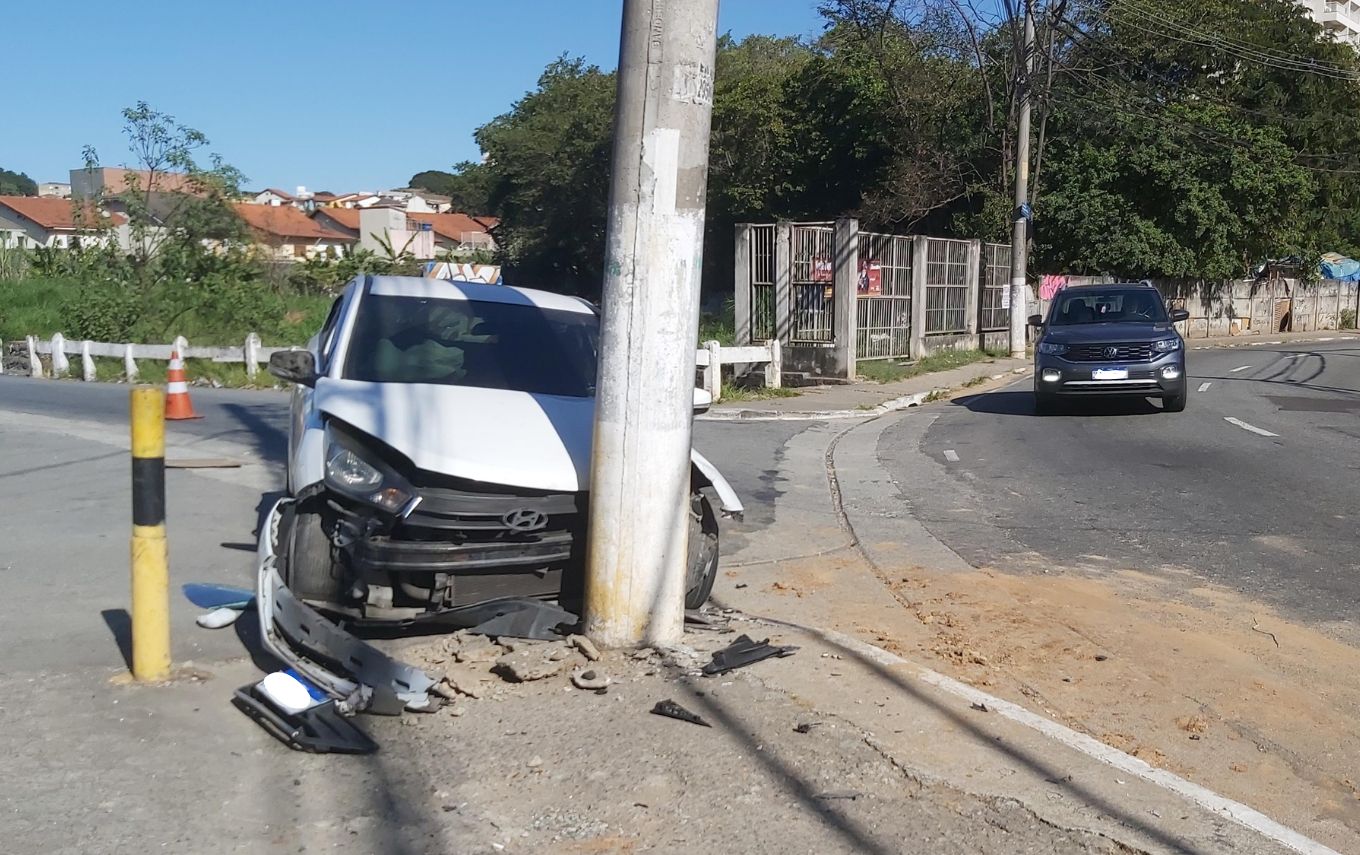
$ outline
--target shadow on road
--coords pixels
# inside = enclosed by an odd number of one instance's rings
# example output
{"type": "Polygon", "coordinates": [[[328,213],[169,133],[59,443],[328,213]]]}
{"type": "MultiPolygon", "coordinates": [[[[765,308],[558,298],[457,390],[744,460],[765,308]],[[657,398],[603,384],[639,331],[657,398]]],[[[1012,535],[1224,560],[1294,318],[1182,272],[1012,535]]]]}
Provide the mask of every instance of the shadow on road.
{"type": "Polygon", "coordinates": [[[131,621],[130,613],[125,609],[106,609],[101,611],[101,616],[112,634],[129,671],[131,671],[132,667],[131,621]]]}
{"type": "Polygon", "coordinates": [[[288,437],[287,430],[288,410],[277,405],[246,405],[234,403],[223,404],[223,409],[238,421],[252,437],[257,454],[268,462],[282,465],[286,463],[288,448],[288,437]]]}
{"type": "MultiPolygon", "coordinates": [[[[1036,417],[1034,394],[1027,391],[1002,391],[961,397],[953,400],[952,405],[964,407],[974,413],[1010,416],[1036,417]]],[[[1061,403],[1063,408],[1057,416],[1130,416],[1155,414],[1163,411],[1148,398],[1131,397],[1127,398],[1098,398],[1080,399],[1061,403]]]]}

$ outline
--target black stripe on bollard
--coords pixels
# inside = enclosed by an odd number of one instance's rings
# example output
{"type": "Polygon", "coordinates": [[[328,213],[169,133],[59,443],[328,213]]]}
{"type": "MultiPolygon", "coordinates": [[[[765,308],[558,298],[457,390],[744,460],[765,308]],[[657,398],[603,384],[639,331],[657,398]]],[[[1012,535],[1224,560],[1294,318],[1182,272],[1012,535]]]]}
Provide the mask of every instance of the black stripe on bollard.
{"type": "Polygon", "coordinates": [[[161,526],[166,520],[165,496],[165,479],[164,458],[141,458],[133,457],[132,462],[132,521],[135,526],[161,526]]]}

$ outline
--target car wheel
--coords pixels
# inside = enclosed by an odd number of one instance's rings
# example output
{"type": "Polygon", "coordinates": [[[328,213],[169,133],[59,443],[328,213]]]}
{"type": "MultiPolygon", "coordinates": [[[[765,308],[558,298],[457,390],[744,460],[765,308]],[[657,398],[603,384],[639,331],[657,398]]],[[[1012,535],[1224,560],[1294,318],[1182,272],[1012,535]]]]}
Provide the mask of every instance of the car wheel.
{"type": "Polygon", "coordinates": [[[719,561],[719,530],[716,514],[708,497],[696,491],[691,497],[688,555],[685,602],[685,609],[698,609],[709,599],[716,579],[719,561]]]}
{"type": "Polygon", "coordinates": [[[284,560],[281,573],[284,582],[294,595],[300,598],[331,603],[341,602],[342,580],[333,557],[331,542],[325,530],[321,513],[298,509],[295,502],[282,521],[281,534],[284,560]]]}
{"type": "Polygon", "coordinates": [[[1163,408],[1165,412],[1175,413],[1184,412],[1188,401],[1188,389],[1183,389],[1179,394],[1168,396],[1163,398],[1163,408]]]}

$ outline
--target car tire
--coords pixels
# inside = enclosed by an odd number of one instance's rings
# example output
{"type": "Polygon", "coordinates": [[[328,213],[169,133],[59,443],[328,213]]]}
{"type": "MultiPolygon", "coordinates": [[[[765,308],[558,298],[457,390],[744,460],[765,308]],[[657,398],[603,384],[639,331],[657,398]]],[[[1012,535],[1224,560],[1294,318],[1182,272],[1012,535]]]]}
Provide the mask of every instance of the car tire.
{"type": "Polygon", "coordinates": [[[1035,392],[1035,415],[1040,416],[1048,416],[1056,414],[1059,408],[1058,403],[1054,396],[1035,392]]]}
{"type": "Polygon", "coordinates": [[[341,602],[343,581],[333,557],[332,543],[325,530],[322,514],[309,510],[299,509],[294,502],[282,521],[281,538],[284,558],[281,575],[285,584],[295,596],[302,599],[333,603],[341,602]]]}
{"type": "Polygon", "coordinates": [[[691,497],[686,580],[686,590],[684,604],[686,609],[698,609],[709,599],[717,576],[720,553],[719,530],[716,513],[709,498],[701,492],[694,492],[691,497]]]}
{"type": "Polygon", "coordinates": [[[1163,398],[1163,408],[1165,412],[1172,413],[1179,413],[1185,410],[1188,400],[1188,389],[1183,389],[1179,394],[1168,396],[1163,398]]]}

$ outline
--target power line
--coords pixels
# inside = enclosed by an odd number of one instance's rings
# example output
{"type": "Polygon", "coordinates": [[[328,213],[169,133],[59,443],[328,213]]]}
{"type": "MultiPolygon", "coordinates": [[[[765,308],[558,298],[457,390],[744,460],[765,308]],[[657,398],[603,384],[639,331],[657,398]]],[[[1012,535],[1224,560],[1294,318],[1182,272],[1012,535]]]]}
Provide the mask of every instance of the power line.
{"type": "Polygon", "coordinates": [[[1237,59],[1282,71],[1310,74],[1327,78],[1350,81],[1360,81],[1360,72],[1308,59],[1298,59],[1286,54],[1272,54],[1243,43],[1230,41],[1214,34],[1202,32],[1138,7],[1126,0],[1122,0],[1118,5],[1112,3],[1106,15],[1109,22],[1122,24],[1150,35],[1222,52],[1237,59]],[[1143,25],[1148,22],[1161,25],[1164,29],[1160,30],[1143,25]]]}

